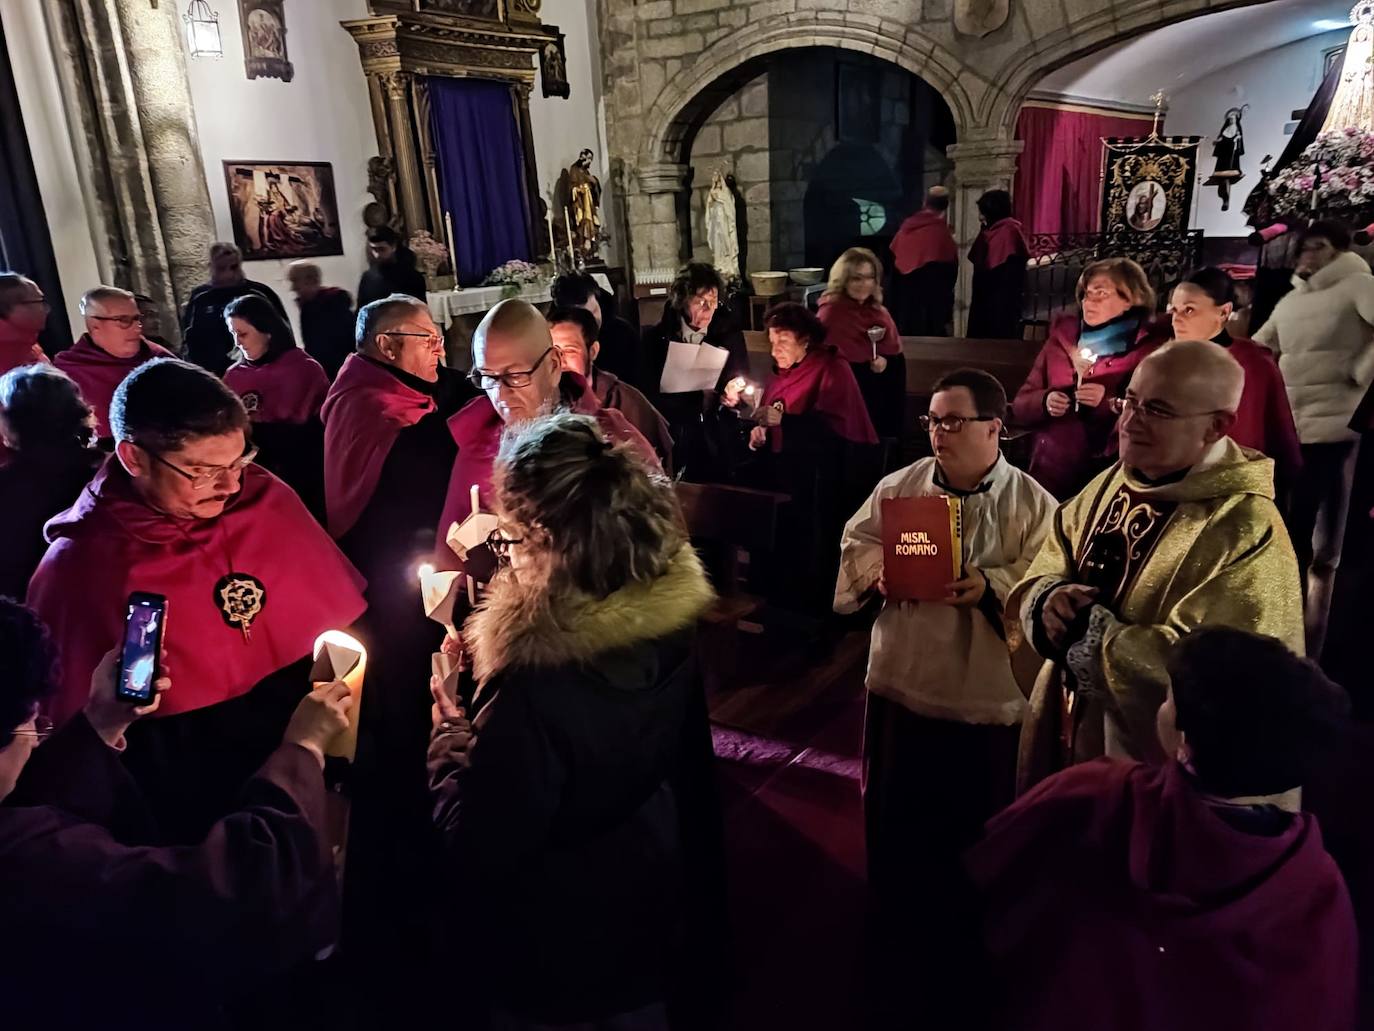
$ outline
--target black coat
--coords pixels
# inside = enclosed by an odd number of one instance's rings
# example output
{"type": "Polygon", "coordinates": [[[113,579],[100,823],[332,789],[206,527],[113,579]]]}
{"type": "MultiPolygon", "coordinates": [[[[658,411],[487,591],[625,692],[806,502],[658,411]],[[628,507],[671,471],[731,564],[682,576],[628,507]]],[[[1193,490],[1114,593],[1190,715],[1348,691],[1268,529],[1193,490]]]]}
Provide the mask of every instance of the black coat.
{"type": "Polygon", "coordinates": [[[346,290],[326,287],[321,289],[313,300],[299,303],[302,341],[308,354],[319,362],[332,382],[345,360],[355,350],[355,315],[351,299],[346,290]]]}
{"type": "Polygon", "coordinates": [[[229,368],[234,340],[224,320],[224,310],[232,300],[250,294],[257,294],[267,299],[284,319],[288,319],[286,310],[277,294],[265,284],[245,279],[236,285],[217,287],[207,283],[193,289],[182,315],[181,326],[186,359],[220,376],[229,368]]]}
{"type": "Polygon", "coordinates": [[[29,581],[48,547],[42,529],[48,520],[71,506],[99,467],[105,456],[100,450],[73,448],[57,452],[15,453],[9,463],[0,468],[0,540],[0,596],[23,600],[29,581]]]}
{"type": "MultiPolygon", "coordinates": [[[[665,575],[647,586],[628,587],[600,601],[538,603],[510,581],[494,584],[484,608],[464,629],[480,679],[476,716],[435,732],[430,749],[430,776],[437,823],[450,859],[449,884],[473,886],[457,898],[456,926],[481,974],[468,983],[488,986],[490,1003],[528,1019],[556,1023],[597,1020],[671,998],[689,955],[719,959],[723,886],[720,829],[703,692],[693,649],[694,624],[712,595],[695,554],[686,546],[665,575]]],[[[708,992],[711,978],[694,978],[690,991],[708,992]]]]}
{"type": "Polygon", "coordinates": [[[423,301],[427,295],[427,285],[424,275],[416,268],[416,255],[406,247],[399,247],[390,263],[372,265],[362,274],[356,294],[358,310],[367,304],[397,293],[411,296],[423,301]]]}

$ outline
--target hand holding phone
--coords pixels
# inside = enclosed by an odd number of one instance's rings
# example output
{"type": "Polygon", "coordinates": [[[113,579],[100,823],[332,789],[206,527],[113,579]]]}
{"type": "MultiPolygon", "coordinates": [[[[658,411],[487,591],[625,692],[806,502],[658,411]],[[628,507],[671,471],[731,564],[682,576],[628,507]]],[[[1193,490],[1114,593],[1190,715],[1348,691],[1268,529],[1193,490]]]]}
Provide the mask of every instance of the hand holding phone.
{"type": "Polygon", "coordinates": [[[147,592],[133,592],[128,599],[124,637],[115,692],[116,699],[137,705],[147,705],[153,701],[155,690],[154,684],[158,677],[167,610],[167,599],[163,596],[147,592]]]}
{"type": "Polygon", "coordinates": [[[138,719],[157,711],[163,694],[172,688],[166,661],[160,663],[159,675],[153,682],[153,695],[148,704],[139,706],[120,699],[116,693],[121,655],[120,650],[112,650],[101,659],[92,676],[91,691],[83,712],[88,722],[102,740],[113,749],[123,748],[123,736],[128,727],[138,719]]]}

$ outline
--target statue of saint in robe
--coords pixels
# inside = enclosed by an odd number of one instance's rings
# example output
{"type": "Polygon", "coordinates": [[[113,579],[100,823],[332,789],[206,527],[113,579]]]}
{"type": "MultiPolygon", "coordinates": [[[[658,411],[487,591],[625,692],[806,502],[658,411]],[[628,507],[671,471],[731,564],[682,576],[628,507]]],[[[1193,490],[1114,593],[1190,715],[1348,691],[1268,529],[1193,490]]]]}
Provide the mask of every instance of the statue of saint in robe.
{"type": "Polygon", "coordinates": [[[735,196],[726,183],[723,172],[717,168],[713,176],[712,185],[705,200],[705,217],[707,241],[712,254],[714,267],[725,279],[738,278],[740,274],[738,233],[735,210],[735,196]]]}

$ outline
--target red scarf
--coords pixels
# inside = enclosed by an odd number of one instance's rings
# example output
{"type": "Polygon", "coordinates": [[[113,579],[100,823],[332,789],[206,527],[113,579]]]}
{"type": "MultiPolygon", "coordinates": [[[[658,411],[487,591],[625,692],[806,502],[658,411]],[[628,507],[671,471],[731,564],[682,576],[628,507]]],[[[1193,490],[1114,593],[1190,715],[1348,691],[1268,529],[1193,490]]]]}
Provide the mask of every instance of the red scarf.
{"type": "Polygon", "coordinates": [[[827,329],[825,345],[836,349],[845,360],[854,363],[867,363],[873,359],[873,344],[866,332],[871,328],[880,325],[886,332],[876,348],[879,355],[892,356],[901,352],[901,338],[892,316],[884,306],[871,299],[861,304],[844,294],[826,296],[821,300],[817,315],[827,329]]]}
{"type": "Polygon", "coordinates": [[[904,221],[892,240],[890,247],[896,272],[908,274],[928,264],[935,263],[957,264],[958,250],[947,219],[943,213],[924,209],[917,212],[904,221]]]}
{"type": "Polygon", "coordinates": [[[355,353],[346,359],[324,402],[321,413],[325,429],[325,488],[328,529],[335,539],[341,538],[356,522],[371,499],[386,460],[399,433],[435,410],[435,399],[402,383],[396,376],[355,353]]]}
{"type": "Polygon", "coordinates": [[[37,333],[28,334],[20,333],[8,320],[0,319],[0,375],[20,366],[48,360],[38,344],[37,333]]]}
{"type": "MultiPolygon", "coordinates": [[[[452,524],[462,522],[471,512],[470,488],[475,484],[478,488],[481,511],[494,512],[493,472],[505,425],[485,394],[473,400],[448,419],[448,425],[459,450],[453,466],[442,516],[437,530],[436,563],[447,569],[460,569],[462,565],[445,540],[452,524]]],[[[594,416],[608,439],[615,443],[628,443],[648,465],[661,472],[661,465],[651,445],[616,409],[603,407],[585,378],[573,372],[564,372],[560,381],[560,391],[567,408],[575,413],[594,416]]]]}
{"type": "Polygon", "coordinates": [[[301,424],[319,416],[321,407],[330,387],[328,378],[320,364],[299,347],[290,347],[266,363],[253,363],[241,360],[229,368],[224,377],[225,383],[239,395],[254,422],[301,424]]]}
{"type": "Polygon", "coordinates": [[[74,505],[50,521],[44,531],[51,545],[30,584],[27,600],[48,626],[61,661],[61,681],[49,713],[60,723],[82,708],[90,692],[91,674],[103,655],[120,643],[128,595],[133,591],[155,592],[169,598],[165,645],[174,686],[157,713],[162,716],[191,711],[242,695],[270,674],[307,656],[321,631],[347,627],[364,612],[364,582],[289,487],[258,466],[247,467],[240,490],[216,519],[178,520],[151,509],[140,499],[117,458],[111,456],[74,505]],[[229,574],[255,578],[264,594],[248,640],[227,618],[219,592],[229,574]]]}
{"type": "MultiPolygon", "coordinates": [[[[878,439],[856,380],[848,364],[834,349],[824,347],[811,349],[800,363],[788,369],[777,371],[765,390],[760,406],[767,407],[781,404],[784,415],[818,414],[835,434],[853,443],[876,444],[878,439]]],[[[782,427],[773,427],[768,430],[772,451],[781,452],[783,445],[782,427]]]]}
{"type": "Polygon", "coordinates": [[[92,408],[96,416],[98,437],[105,438],[112,436],[108,421],[109,407],[116,389],[132,370],[153,358],[173,356],[170,351],[145,339],[140,350],[134,357],[124,358],[113,355],[96,345],[86,333],[70,348],[59,353],[54,360],[54,365],[69,375],[77,384],[85,400],[92,408]]]}
{"type": "Polygon", "coordinates": [[[1022,224],[1014,218],[1006,218],[982,229],[971,248],[969,258],[974,267],[991,270],[1014,258],[1026,259],[1029,255],[1029,247],[1025,239],[1022,224]]]}

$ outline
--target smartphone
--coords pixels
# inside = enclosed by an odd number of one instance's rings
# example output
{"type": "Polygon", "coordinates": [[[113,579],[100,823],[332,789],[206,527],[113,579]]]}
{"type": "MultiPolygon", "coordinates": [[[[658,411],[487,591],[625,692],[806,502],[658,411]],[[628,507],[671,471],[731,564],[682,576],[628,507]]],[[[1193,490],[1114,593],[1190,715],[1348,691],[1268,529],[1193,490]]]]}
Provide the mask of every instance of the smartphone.
{"type": "Polygon", "coordinates": [[[154,684],[158,674],[168,603],[164,596],[146,592],[133,592],[128,600],[124,639],[116,683],[116,696],[119,700],[139,705],[151,703],[155,693],[154,684]]]}

